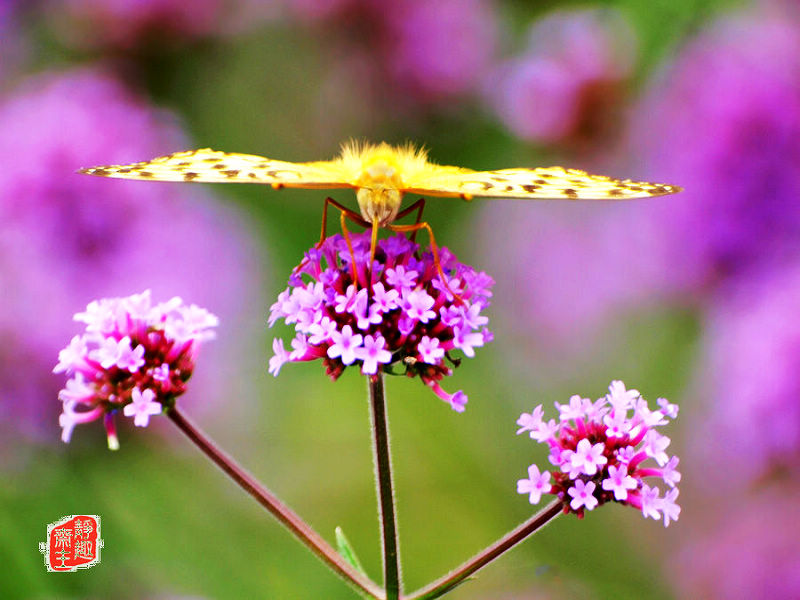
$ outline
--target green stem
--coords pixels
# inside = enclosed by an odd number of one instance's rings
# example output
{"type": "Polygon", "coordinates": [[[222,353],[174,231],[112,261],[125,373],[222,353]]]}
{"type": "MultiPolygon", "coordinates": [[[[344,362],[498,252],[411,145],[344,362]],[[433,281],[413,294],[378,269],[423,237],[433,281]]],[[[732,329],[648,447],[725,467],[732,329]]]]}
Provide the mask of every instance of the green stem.
{"type": "Polygon", "coordinates": [[[384,584],[387,600],[397,600],[400,596],[400,586],[398,544],[392,484],[388,429],[383,378],[380,371],[374,376],[368,376],[368,385],[371,410],[371,420],[373,435],[373,453],[376,469],[377,489],[382,529],[383,566],[384,570],[384,584]]]}
{"type": "Polygon", "coordinates": [[[461,583],[468,577],[541,528],[557,516],[563,512],[563,501],[556,500],[530,519],[523,523],[490,546],[480,552],[443,577],[405,597],[404,600],[428,600],[440,597],[461,583]]]}
{"type": "Polygon", "coordinates": [[[186,418],[176,407],[169,408],[166,414],[175,424],[203,453],[276,518],[297,538],[336,573],[345,580],[372,598],[384,599],[383,593],[377,585],[364,575],[356,570],[330,545],[294,512],[221,450],[199,429],[186,418]]]}

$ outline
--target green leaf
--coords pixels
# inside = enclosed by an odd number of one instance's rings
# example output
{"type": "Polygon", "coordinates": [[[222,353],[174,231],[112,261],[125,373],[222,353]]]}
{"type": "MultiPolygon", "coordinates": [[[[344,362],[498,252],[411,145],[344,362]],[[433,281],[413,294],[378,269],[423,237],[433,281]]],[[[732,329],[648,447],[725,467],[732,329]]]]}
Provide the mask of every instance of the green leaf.
{"type": "Polygon", "coordinates": [[[338,551],[346,561],[358,571],[366,576],[366,573],[350,543],[346,537],[341,527],[337,526],[335,529],[335,533],[338,551]]]}

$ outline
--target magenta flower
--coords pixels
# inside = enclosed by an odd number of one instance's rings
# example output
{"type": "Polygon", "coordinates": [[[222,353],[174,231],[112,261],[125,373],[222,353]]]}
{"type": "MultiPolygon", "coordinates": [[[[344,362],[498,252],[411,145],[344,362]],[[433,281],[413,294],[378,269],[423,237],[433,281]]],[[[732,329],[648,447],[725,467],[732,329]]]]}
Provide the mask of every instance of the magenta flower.
{"type": "MultiPolygon", "coordinates": [[[[350,253],[343,236],[337,235],[326,239],[320,247],[310,250],[290,280],[290,287],[280,294],[270,313],[270,326],[280,319],[295,326],[297,336],[292,344],[300,351],[287,353],[281,340],[273,343],[275,354],[270,360],[269,371],[276,376],[283,363],[321,359],[332,379],[337,379],[348,365],[358,365],[363,374],[392,373],[396,365],[408,376],[417,376],[456,411],[463,411],[468,398],[462,392],[450,394],[441,388],[438,381],[453,372],[445,361],[456,367],[460,361],[450,355],[459,348],[466,356],[474,356],[474,349],[483,345],[492,337],[486,326],[488,320],[480,312],[489,305],[491,278],[461,263],[444,247],[439,250],[447,285],[442,284],[431,253],[420,253],[418,245],[399,235],[378,242],[372,273],[372,291],[353,282],[350,253]],[[451,292],[459,289],[457,299],[451,292]]],[[[371,234],[365,233],[351,236],[359,280],[365,281],[371,234]]]]}
{"type": "Polygon", "coordinates": [[[493,82],[487,88],[489,100],[508,129],[523,139],[547,143],[552,143],[575,137],[585,137],[604,132],[603,118],[621,94],[622,83],[632,70],[636,46],[632,29],[618,13],[605,10],[557,11],[534,23],[529,33],[529,45],[522,55],[498,67],[493,82]]]}
{"type": "Polygon", "coordinates": [[[522,479],[517,481],[517,492],[523,494],[529,494],[529,500],[531,504],[538,504],[542,494],[550,492],[551,488],[550,480],[552,475],[548,472],[540,473],[538,466],[534,464],[529,466],[528,471],[528,479],[522,479]]]}
{"type": "Polygon", "coordinates": [[[638,486],[638,482],[632,477],[627,474],[627,466],[623,464],[616,466],[613,465],[608,467],[609,478],[602,481],[602,489],[613,492],[615,500],[620,501],[626,500],[628,495],[629,490],[635,490],[638,486]]]}
{"type": "MultiPolygon", "coordinates": [[[[132,161],[189,145],[171,114],[154,108],[104,71],[84,69],[58,73],[43,73],[19,83],[0,103],[0,186],[0,282],[0,338],[13,341],[0,350],[0,430],[4,443],[18,435],[45,443],[56,438],[55,420],[48,410],[62,383],[50,373],[53,357],[74,334],[69,307],[84,306],[93,298],[127,295],[132,290],[152,289],[155,297],[169,297],[176,294],[207,307],[227,322],[226,335],[209,349],[208,359],[221,367],[195,373],[195,413],[220,411],[224,389],[249,354],[241,338],[262,304],[258,291],[257,253],[248,230],[234,214],[210,195],[211,190],[189,185],[167,185],[101,180],[76,174],[75,169],[86,165],[132,161]]],[[[0,454],[10,455],[14,444],[1,443],[0,454]]]]}
{"type": "Polygon", "coordinates": [[[134,425],[141,427],[146,427],[149,423],[150,416],[160,414],[162,410],[162,405],[158,402],[154,401],[155,393],[152,389],[145,389],[143,393],[138,387],[132,389],[131,399],[131,403],[123,407],[123,415],[130,417],[134,417],[134,425]]]}
{"type": "Polygon", "coordinates": [[[63,442],[69,442],[74,426],[104,417],[110,449],[118,448],[113,416],[121,409],[124,416],[133,417],[135,426],[147,427],[150,417],[173,405],[175,399],[183,393],[194,368],[195,358],[200,342],[214,337],[213,329],[219,322],[214,315],[195,305],[185,305],[179,297],[153,305],[148,290],[141,294],[120,298],[108,298],[91,302],[84,312],[75,314],[75,320],[86,324],[86,333],[74,337],[68,346],[59,353],[59,360],[53,371],[71,376],[58,396],[64,405],[60,420],[63,442]]]}
{"type": "Polygon", "coordinates": [[[523,414],[516,423],[521,426],[517,433],[529,432],[530,437],[550,447],[550,462],[559,469],[551,474],[547,471],[540,473],[536,465],[529,466],[529,479],[518,480],[518,492],[530,494],[530,503],[537,504],[543,493],[552,494],[564,502],[564,512],[575,512],[581,519],[585,512],[610,501],[614,501],[637,508],[647,517],[664,520],[665,526],[678,518],[680,508],[676,502],[680,475],[677,471],[678,457],[668,457],[664,451],[671,440],[655,430],[677,415],[677,408],[660,398],[659,404],[666,407],[651,411],[636,390],[627,390],[622,382],[614,380],[609,387],[609,394],[595,402],[573,395],[568,405],[555,404],[560,414],[560,422],[543,420],[543,408],[540,404],[529,414],[523,414]],[[659,489],[644,482],[645,478],[661,478],[670,488],[663,498],[659,489]],[[609,416],[615,421],[624,420],[625,427],[609,427],[604,420],[609,416]],[[642,465],[649,459],[654,459],[659,467],[642,465]],[[549,483],[552,474],[553,484],[549,483]]]}
{"type": "Polygon", "coordinates": [[[389,351],[384,349],[386,344],[385,339],[379,334],[374,338],[370,335],[366,335],[363,341],[363,345],[355,350],[355,356],[362,361],[362,373],[372,375],[378,372],[378,364],[386,364],[391,361],[392,355],[389,351]]]}
{"type": "Polygon", "coordinates": [[[572,497],[569,506],[574,511],[582,510],[582,506],[588,510],[592,510],[598,505],[598,501],[593,495],[596,486],[594,482],[590,481],[586,482],[578,478],[572,487],[567,490],[568,495],[572,497]]]}

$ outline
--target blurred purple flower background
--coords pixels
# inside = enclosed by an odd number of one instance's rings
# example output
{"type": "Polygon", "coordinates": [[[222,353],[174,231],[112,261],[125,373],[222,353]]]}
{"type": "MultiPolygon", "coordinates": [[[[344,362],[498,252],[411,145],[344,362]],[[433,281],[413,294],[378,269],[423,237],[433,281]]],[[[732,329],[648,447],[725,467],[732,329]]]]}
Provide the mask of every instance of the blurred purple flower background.
{"type": "Polygon", "coordinates": [[[680,178],[687,191],[673,203],[663,203],[650,216],[670,244],[669,263],[684,272],[684,285],[700,291],[766,263],[794,258],[800,236],[800,142],[800,21],[749,15],[723,19],[687,45],[673,65],[664,72],[640,104],[631,126],[631,145],[641,149],[641,159],[649,173],[670,179],[680,178]]]}
{"type": "Polygon", "coordinates": [[[800,323],[796,317],[800,301],[800,257],[793,262],[779,268],[765,269],[724,288],[709,308],[705,335],[706,369],[697,376],[702,379],[701,408],[705,413],[693,431],[691,447],[696,454],[695,471],[704,475],[697,480],[714,490],[730,489],[740,491],[758,481],[780,474],[800,476],[800,335],[800,323]],[[726,465],[736,464],[736,477],[731,477],[726,465]],[[716,451],[708,453],[709,444],[716,451]]]}
{"type": "Polygon", "coordinates": [[[673,573],[678,597],[691,598],[716,598],[730,600],[746,600],[757,598],[791,599],[800,596],[800,571],[796,568],[800,560],[800,546],[797,539],[797,529],[790,516],[796,512],[800,494],[796,482],[790,485],[774,485],[758,491],[744,503],[739,499],[733,501],[714,503],[714,511],[702,511],[691,523],[690,540],[678,555],[673,573]]]}
{"type": "Polygon", "coordinates": [[[698,405],[685,457],[693,501],[708,508],[691,519],[704,531],[679,550],[683,577],[676,586],[688,597],[720,598],[797,597],[798,583],[789,566],[800,553],[796,526],[783,524],[791,503],[779,491],[761,492],[770,481],[780,487],[797,480],[800,461],[800,332],[794,317],[800,304],[800,14],[784,5],[769,2],[764,11],[721,17],[687,42],[652,81],[630,111],[625,145],[609,147],[620,157],[610,156],[601,141],[581,166],[681,185],[686,190],[678,196],[612,206],[487,209],[486,245],[497,280],[515,282],[504,291],[514,294],[523,310],[528,331],[562,364],[565,355],[606,343],[596,336],[633,311],[644,312],[658,305],[689,308],[697,314],[704,333],[690,395],[698,405]],[[779,561],[767,564],[773,551],[779,561]]]}
{"type": "Polygon", "coordinates": [[[527,48],[519,55],[497,67],[485,93],[501,120],[512,133],[525,140],[541,143],[551,143],[609,134],[608,128],[602,124],[614,122],[609,110],[618,105],[623,83],[631,74],[636,53],[636,36],[621,14],[612,10],[586,9],[577,11],[560,11],[552,13],[533,23],[529,31],[527,48]]]}
{"type": "Polygon", "coordinates": [[[110,48],[122,51],[131,51],[137,47],[155,43],[178,44],[182,42],[218,35],[228,34],[253,26],[266,18],[271,18],[276,11],[278,2],[273,0],[193,0],[189,2],[181,0],[58,0],[46,2],[48,17],[52,26],[69,45],[81,48],[110,48]]]}
{"type": "Polygon", "coordinates": [[[77,331],[71,315],[95,297],[136,292],[149,286],[161,298],[177,295],[212,308],[232,333],[205,357],[214,369],[198,369],[193,396],[198,405],[219,397],[226,375],[244,350],[231,346],[236,328],[257,317],[258,254],[244,227],[232,213],[214,205],[203,189],[165,184],[124,185],[75,174],[80,166],[133,161],[171,151],[187,144],[173,116],[149,107],[112,76],[95,70],[41,74],[20,85],[0,106],[0,160],[5,165],[0,174],[0,236],[3,246],[0,267],[0,287],[3,291],[0,327],[5,342],[0,362],[0,400],[4,417],[1,427],[56,441],[57,407],[53,402],[60,383],[50,373],[54,355],[77,331]]]}
{"type": "MultiPolygon", "coordinates": [[[[414,119],[414,109],[438,104],[444,109],[448,100],[471,95],[478,92],[493,63],[502,30],[490,0],[445,0],[434,2],[423,0],[400,0],[388,3],[377,0],[287,0],[293,14],[330,35],[331,27],[335,26],[328,41],[330,54],[351,69],[363,69],[358,89],[358,103],[363,104],[372,96],[371,102],[390,104],[394,110],[414,119]]],[[[341,66],[332,65],[334,77],[342,77],[341,66]]]]}
{"type": "MultiPolygon", "coordinates": [[[[535,210],[488,217],[492,231],[506,222],[506,235],[493,254],[504,258],[511,248],[521,248],[522,255],[516,266],[500,260],[511,279],[526,279],[532,287],[520,286],[517,291],[525,296],[534,327],[560,330],[562,339],[600,324],[604,318],[644,301],[706,303],[717,285],[766,264],[793,259],[800,236],[800,127],[800,31],[796,24],[772,19],[756,19],[726,18],[689,43],[635,106],[629,128],[630,155],[638,158],[626,171],[634,176],[678,183],[686,189],[681,195],[628,205],[559,207],[543,216],[535,210]],[[581,289],[591,290],[590,294],[570,293],[581,289]]],[[[615,162],[604,157],[589,160],[599,167],[615,162]]]]}

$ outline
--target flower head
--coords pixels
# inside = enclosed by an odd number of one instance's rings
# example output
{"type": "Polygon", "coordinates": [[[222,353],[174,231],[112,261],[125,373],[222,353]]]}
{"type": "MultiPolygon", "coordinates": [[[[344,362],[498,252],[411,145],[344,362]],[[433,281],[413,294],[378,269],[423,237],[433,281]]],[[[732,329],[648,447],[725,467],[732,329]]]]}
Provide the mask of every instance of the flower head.
{"type": "Polygon", "coordinates": [[[132,417],[136,426],[147,427],[150,417],[173,405],[175,399],[186,390],[186,383],[193,371],[196,353],[200,342],[214,337],[213,329],[217,324],[217,317],[196,305],[185,305],[179,297],[153,305],[149,289],[141,294],[120,298],[108,298],[90,302],[85,311],[75,314],[75,320],[86,324],[86,333],[74,337],[68,346],[60,352],[58,362],[53,371],[71,376],[59,394],[64,408],[59,420],[62,429],[62,440],[68,443],[76,424],[93,421],[103,416],[111,449],[117,448],[114,416],[121,408],[123,416],[132,417]]]}
{"type": "Polygon", "coordinates": [[[440,249],[440,263],[446,280],[443,284],[431,252],[420,253],[419,246],[399,234],[378,242],[371,271],[372,281],[369,288],[364,285],[369,257],[370,233],[351,236],[359,282],[354,282],[351,254],[342,235],[329,237],[317,248],[310,250],[271,309],[269,323],[274,324],[279,319],[294,325],[300,350],[287,355],[280,341],[274,343],[275,355],[270,362],[270,370],[275,376],[284,362],[321,359],[332,379],[337,379],[347,366],[358,365],[363,374],[392,373],[393,365],[402,365],[407,376],[417,376],[456,411],[463,412],[467,399],[463,392],[447,393],[439,386],[439,380],[453,372],[444,360],[456,367],[460,360],[451,357],[451,352],[458,349],[469,358],[492,337],[486,326],[488,319],[479,313],[490,304],[492,279],[461,263],[445,248],[440,249]]]}
{"type": "Polygon", "coordinates": [[[585,512],[610,501],[632,506],[642,511],[645,517],[664,520],[665,526],[678,518],[680,508],[677,504],[679,474],[676,469],[679,459],[667,455],[665,451],[671,440],[655,430],[677,415],[677,407],[660,398],[658,410],[650,410],[636,390],[627,390],[621,381],[613,381],[606,396],[594,402],[574,395],[568,405],[555,404],[561,415],[558,425],[554,420],[544,423],[542,405],[537,406],[530,414],[523,414],[517,422],[521,427],[517,433],[530,432],[530,437],[550,447],[550,461],[557,469],[552,474],[546,471],[541,473],[536,465],[529,466],[529,480],[518,480],[518,492],[528,494],[532,504],[538,503],[543,493],[551,493],[563,502],[565,512],[574,512],[581,518],[585,512]],[[662,498],[660,488],[646,484],[644,478],[660,478],[668,487],[668,491],[662,498]],[[652,458],[658,466],[643,464],[652,458]]]}

